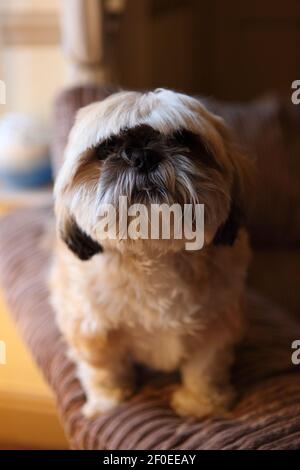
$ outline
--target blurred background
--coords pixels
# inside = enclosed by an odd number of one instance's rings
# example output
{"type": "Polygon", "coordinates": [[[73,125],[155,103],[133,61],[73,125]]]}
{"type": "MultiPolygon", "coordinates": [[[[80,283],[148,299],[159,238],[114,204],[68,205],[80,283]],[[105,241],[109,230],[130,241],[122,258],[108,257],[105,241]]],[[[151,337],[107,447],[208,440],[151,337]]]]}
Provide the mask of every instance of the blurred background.
{"type": "MultiPolygon", "coordinates": [[[[274,95],[290,99],[292,82],[300,77],[300,0],[277,2],[270,0],[254,0],[248,1],[224,0],[0,0],[0,191],[0,213],[8,213],[16,207],[41,206],[51,202],[52,178],[51,155],[55,133],[59,132],[53,107],[62,92],[73,87],[100,84],[105,87],[118,86],[134,89],[166,87],[227,102],[251,102],[258,97],[274,95]]],[[[10,318],[4,294],[0,290],[0,340],[4,341],[8,350],[6,364],[0,364],[0,448],[43,448],[64,447],[68,445],[59,422],[53,397],[24,346],[10,318]]]]}
{"type": "Polygon", "coordinates": [[[276,2],[269,0],[247,2],[214,0],[103,0],[100,12],[94,1],[62,0],[0,0],[1,47],[0,52],[0,77],[7,85],[7,104],[0,108],[1,114],[11,111],[33,112],[42,117],[49,118],[53,97],[64,84],[79,80],[79,69],[93,67],[93,73],[106,72],[106,78],[123,87],[143,89],[164,86],[227,100],[248,100],[271,91],[277,91],[284,94],[289,93],[290,83],[299,75],[300,4],[295,0],[276,2]],[[100,30],[96,27],[99,20],[102,24],[100,30]],[[82,9],[86,9],[86,15],[79,14],[82,9]]]}

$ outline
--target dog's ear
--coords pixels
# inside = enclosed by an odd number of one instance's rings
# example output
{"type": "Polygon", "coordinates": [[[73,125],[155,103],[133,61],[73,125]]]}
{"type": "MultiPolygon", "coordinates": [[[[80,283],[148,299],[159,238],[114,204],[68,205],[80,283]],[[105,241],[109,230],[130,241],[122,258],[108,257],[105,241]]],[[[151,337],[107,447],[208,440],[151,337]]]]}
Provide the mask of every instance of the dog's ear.
{"type": "Polygon", "coordinates": [[[228,216],[224,223],[219,227],[214,237],[213,242],[214,245],[227,245],[232,246],[236,239],[238,232],[240,228],[244,223],[244,212],[239,200],[238,190],[233,189],[232,192],[230,208],[228,216]]]}
{"type": "Polygon", "coordinates": [[[72,252],[80,259],[84,261],[88,260],[97,254],[103,252],[102,246],[81,229],[73,218],[69,219],[64,228],[65,229],[60,229],[60,236],[65,243],[72,252]]]}
{"type": "Polygon", "coordinates": [[[233,142],[231,133],[225,124],[222,120],[218,120],[216,127],[223,140],[228,158],[231,170],[230,206],[227,218],[218,229],[212,242],[216,245],[233,245],[238,234],[240,228],[246,224],[247,220],[247,213],[249,209],[250,201],[250,197],[254,188],[254,183],[255,171],[253,163],[249,157],[240,152],[240,151],[233,142]]]}

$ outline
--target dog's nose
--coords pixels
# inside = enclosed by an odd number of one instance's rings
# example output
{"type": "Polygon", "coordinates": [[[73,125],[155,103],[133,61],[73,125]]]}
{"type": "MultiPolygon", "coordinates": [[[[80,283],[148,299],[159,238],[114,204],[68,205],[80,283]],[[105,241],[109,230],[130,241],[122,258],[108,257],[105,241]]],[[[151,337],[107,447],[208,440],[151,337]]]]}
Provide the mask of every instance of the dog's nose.
{"type": "Polygon", "coordinates": [[[156,151],[152,149],[144,149],[146,148],[137,149],[127,148],[122,154],[124,159],[130,166],[135,168],[140,171],[147,172],[151,171],[157,166],[161,159],[161,155],[156,151]]]}

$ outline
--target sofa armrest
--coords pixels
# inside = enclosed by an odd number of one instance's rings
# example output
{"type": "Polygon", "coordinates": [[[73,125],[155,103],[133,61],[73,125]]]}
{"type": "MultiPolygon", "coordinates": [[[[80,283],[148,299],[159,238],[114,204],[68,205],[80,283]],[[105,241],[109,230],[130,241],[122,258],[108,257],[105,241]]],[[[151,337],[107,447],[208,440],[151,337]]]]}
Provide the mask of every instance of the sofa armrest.
{"type": "Polygon", "coordinates": [[[68,357],[66,345],[56,326],[54,314],[50,306],[47,281],[51,260],[51,248],[45,244],[52,215],[48,209],[30,209],[8,215],[0,223],[0,278],[12,315],[32,354],[54,392],[64,428],[72,447],[78,449],[267,449],[300,449],[300,376],[298,367],[291,364],[291,344],[300,328],[299,321],[293,318],[270,302],[252,293],[247,296],[247,308],[250,324],[248,333],[237,353],[237,361],[233,373],[233,380],[239,395],[238,402],[228,417],[216,417],[211,419],[195,420],[179,418],[170,408],[168,399],[171,388],[175,385],[176,378],[139,374],[141,384],[133,397],[112,411],[94,419],[87,419],[82,416],[81,409],[85,399],[83,390],[76,376],[75,366],[68,357]]]}

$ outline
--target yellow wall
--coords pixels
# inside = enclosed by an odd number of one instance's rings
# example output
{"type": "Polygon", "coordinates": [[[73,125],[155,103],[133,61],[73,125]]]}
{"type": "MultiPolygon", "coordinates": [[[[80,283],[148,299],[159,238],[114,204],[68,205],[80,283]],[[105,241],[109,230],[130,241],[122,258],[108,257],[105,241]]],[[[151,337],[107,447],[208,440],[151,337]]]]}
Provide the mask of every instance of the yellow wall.
{"type": "Polygon", "coordinates": [[[7,308],[4,303],[2,295],[0,291],[0,340],[6,343],[6,365],[0,364],[0,448],[10,447],[35,449],[68,448],[68,445],[59,422],[53,396],[33,362],[9,316],[7,308]]]}

